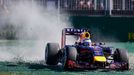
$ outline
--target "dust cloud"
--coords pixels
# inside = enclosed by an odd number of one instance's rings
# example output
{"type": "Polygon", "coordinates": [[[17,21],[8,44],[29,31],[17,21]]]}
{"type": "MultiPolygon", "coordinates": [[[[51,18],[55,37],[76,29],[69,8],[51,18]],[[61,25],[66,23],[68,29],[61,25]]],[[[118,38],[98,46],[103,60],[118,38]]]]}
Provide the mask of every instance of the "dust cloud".
{"type": "Polygon", "coordinates": [[[21,59],[27,61],[33,61],[40,60],[44,60],[45,52],[45,44],[48,42],[55,42],[60,44],[61,40],[61,32],[63,28],[67,28],[67,27],[71,28],[72,27],[69,21],[68,20],[69,17],[67,15],[63,15],[59,14],[58,10],[53,8],[54,9],[49,10],[43,6],[34,1],[31,3],[30,1],[26,0],[25,1],[21,2],[23,1],[12,2],[9,8],[8,9],[9,11],[8,16],[6,20],[6,23],[13,25],[16,32],[15,38],[16,36],[17,40],[17,44],[16,42],[15,45],[7,47],[1,47],[0,50],[1,56],[0,54],[0,58],[1,62],[2,60],[6,61],[14,59],[21,59]],[[32,44],[33,45],[29,45],[28,41],[33,41],[32,44]]]}

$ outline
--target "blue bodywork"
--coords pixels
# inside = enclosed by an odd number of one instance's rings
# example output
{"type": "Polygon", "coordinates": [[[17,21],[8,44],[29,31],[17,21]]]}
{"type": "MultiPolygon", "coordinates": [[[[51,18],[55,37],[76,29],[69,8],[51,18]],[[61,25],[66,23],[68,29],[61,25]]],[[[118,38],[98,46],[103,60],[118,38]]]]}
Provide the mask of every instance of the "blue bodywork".
{"type": "Polygon", "coordinates": [[[104,52],[106,52],[110,54],[112,54],[112,49],[109,47],[102,47],[101,45],[95,46],[91,46],[90,48],[90,46],[76,45],[66,45],[65,48],[68,47],[75,47],[78,51],[78,49],[85,50],[89,50],[87,51],[92,52],[93,56],[104,56],[104,52]]]}
{"type": "Polygon", "coordinates": [[[81,33],[85,32],[90,33],[91,36],[92,34],[89,29],[83,29],[85,28],[81,29],[69,28],[65,28],[62,30],[61,45],[61,50],[59,54],[61,54],[61,62],[66,62],[64,63],[63,63],[66,68],[91,68],[89,69],[94,68],[106,68],[106,66],[109,66],[109,68],[114,69],[124,69],[128,70],[129,68],[128,58],[126,52],[124,51],[119,50],[121,49],[116,49],[115,52],[112,47],[106,47],[101,43],[91,43],[91,45],[88,44],[90,43],[85,44],[80,41],[79,40],[79,39],[74,43],[76,44],[70,45],[66,45],[66,36],[71,35],[76,36],[76,37],[80,38],[81,34],[81,33]],[[121,63],[120,65],[120,61],[122,62],[126,61],[125,62],[125,64],[123,63],[123,64],[121,63]],[[110,62],[115,62],[113,63],[112,63],[110,62]],[[114,53],[112,52],[114,51],[114,53]],[[116,62],[118,63],[114,63],[116,62]]]}

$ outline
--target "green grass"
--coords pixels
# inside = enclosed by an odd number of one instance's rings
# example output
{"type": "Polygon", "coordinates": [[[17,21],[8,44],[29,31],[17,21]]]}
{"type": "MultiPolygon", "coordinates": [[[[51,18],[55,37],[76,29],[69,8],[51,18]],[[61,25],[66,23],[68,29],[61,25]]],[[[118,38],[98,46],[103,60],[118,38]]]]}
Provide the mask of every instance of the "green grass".
{"type": "Polygon", "coordinates": [[[10,64],[12,62],[0,62],[0,75],[133,75],[134,71],[133,73],[134,70],[132,69],[128,71],[117,71],[105,70],[99,69],[101,70],[84,70],[74,71],[76,70],[72,71],[66,71],[62,69],[58,66],[55,66],[51,67],[53,66],[48,66],[40,64],[32,63],[24,63],[18,64],[14,63],[10,64]]]}

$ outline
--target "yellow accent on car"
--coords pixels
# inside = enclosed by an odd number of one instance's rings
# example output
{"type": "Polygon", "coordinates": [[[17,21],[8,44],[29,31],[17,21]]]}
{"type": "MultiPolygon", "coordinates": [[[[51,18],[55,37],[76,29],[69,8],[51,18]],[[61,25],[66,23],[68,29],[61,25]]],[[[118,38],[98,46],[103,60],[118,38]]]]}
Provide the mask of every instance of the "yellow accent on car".
{"type": "Polygon", "coordinates": [[[84,32],[84,38],[90,38],[90,33],[88,32],[84,32]]]}
{"type": "Polygon", "coordinates": [[[105,56],[94,56],[94,61],[102,62],[106,62],[106,60],[105,56]]]}

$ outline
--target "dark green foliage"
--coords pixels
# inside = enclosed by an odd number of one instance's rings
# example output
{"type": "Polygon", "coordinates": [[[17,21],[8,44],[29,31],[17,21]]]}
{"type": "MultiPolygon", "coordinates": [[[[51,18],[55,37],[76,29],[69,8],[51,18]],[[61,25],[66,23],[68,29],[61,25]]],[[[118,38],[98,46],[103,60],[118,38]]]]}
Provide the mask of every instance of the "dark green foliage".
{"type": "Polygon", "coordinates": [[[103,34],[104,38],[106,36],[112,36],[118,39],[118,41],[126,42],[127,41],[134,41],[134,39],[132,38],[129,39],[128,37],[129,35],[127,34],[132,33],[134,33],[134,17],[95,17],[79,16],[74,16],[70,17],[70,20],[74,26],[74,27],[79,28],[90,28],[92,32],[96,34],[95,30],[93,29],[98,29],[99,31],[99,33],[103,34]]]}

